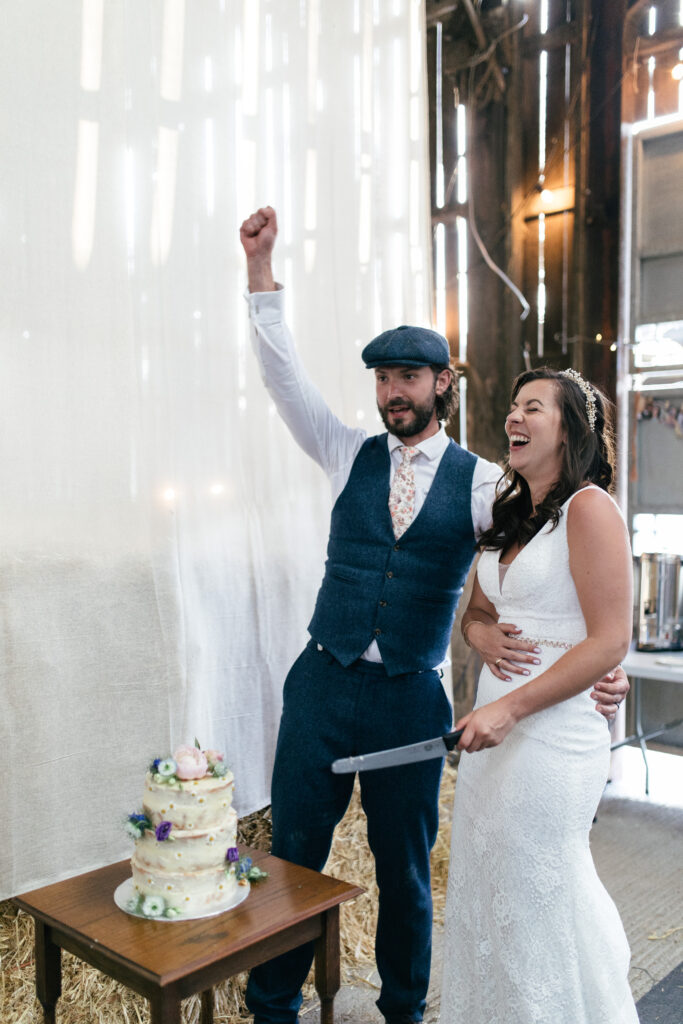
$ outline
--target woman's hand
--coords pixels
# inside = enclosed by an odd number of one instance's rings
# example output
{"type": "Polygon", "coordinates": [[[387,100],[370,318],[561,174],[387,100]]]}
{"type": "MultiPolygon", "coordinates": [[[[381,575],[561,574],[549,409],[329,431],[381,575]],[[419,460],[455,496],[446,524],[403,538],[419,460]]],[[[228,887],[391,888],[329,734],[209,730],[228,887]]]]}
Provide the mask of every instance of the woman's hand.
{"type": "Polygon", "coordinates": [[[522,632],[514,624],[494,622],[489,623],[471,619],[466,625],[467,641],[471,647],[475,649],[494,675],[503,680],[510,681],[509,672],[522,675],[529,675],[527,664],[540,665],[540,649],[529,642],[516,639],[514,634],[522,632]]]}
{"type": "Polygon", "coordinates": [[[456,728],[465,728],[458,745],[458,749],[469,752],[473,752],[500,744],[516,723],[516,719],[507,707],[504,698],[483,706],[458,720],[456,728]]]}
{"type": "Polygon", "coordinates": [[[630,685],[626,674],[621,666],[617,666],[617,668],[608,673],[600,680],[596,682],[590,696],[596,703],[596,710],[604,716],[610,722],[614,720],[620,705],[630,690],[630,685]]]}

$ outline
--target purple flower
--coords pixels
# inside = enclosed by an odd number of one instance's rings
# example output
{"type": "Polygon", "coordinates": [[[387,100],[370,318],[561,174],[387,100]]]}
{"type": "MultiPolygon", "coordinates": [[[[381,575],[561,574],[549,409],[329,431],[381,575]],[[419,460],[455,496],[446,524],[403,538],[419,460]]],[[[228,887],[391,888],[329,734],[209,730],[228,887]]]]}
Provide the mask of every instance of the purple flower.
{"type": "Polygon", "coordinates": [[[230,847],[227,851],[226,856],[226,860],[231,863],[233,863],[239,860],[239,851],[237,847],[230,847]]]}
{"type": "Polygon", "coordinates": [[[153,761],[152,766],[152,770],[154,773],[158,772],[159,765],[161,761],[161,759],[156,757],[153,761]]]}
{"type": "Polygon", "coordinates": [[[147,815],[140,813],[137,813],[129,815],[129,820],[135,822],[143,822],[147,820],[147,815]]]}
{"type": "Polygon", "coordinates": [[[173,824],[169,821],[162,821],[156,826],[155,831],[156,838],[159,842],[168,839],[173,824]]]}

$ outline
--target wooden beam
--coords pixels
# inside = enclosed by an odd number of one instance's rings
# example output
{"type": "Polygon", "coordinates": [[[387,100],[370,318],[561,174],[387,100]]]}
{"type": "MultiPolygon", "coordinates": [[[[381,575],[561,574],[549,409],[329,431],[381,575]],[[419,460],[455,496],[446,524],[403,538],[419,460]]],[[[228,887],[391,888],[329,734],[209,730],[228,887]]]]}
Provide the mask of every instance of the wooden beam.
{"type": "Polygon", "coordinates": [[[455,222],[458,217],[468,218],[468,203],[450,203],[447,207],[433,209],[431,217],[432,227],[441,224],[450,224],[455,222]]]}
{"type": "MultiPolygon", "coordinates": [[[[478,45],[482,50],[486,50],[488,46],[487,40],[480,21],[478,13],[473,3],[473,0],[461,0],[473,28],[478,45]]],[[[490,59],[491,65],[495,79],[501,94],[505,94],[505,80],[494,53],[492,53],[490,59]]]]}
{"type": "Polygon", "coordinates": [[[625,21],[627,24],[632,22],[643,10],[651,5],[652,0],[635,0],[628,8],[626,14],[625,21]]]}
{"type": "Polygon", "coordinates": [[[521,51],[523,58],[534,58],[543,50],[547,51],[563,47],[568,44],[572,45],[578,42],[578,31],[576,23],[572,21],[561,25],[545,33],[525,38],[522,44],[521,51]]]}
{"type": "Polygon", "coordinates": [[[674,27],[649,36],[638,36],[635,42],[633,52],[625,55],[625,59],[630,62],[634,57],[640,61],[659,53],[683,47],[683,27],[674,27]]]}
{"type": "Polygon", "coordinates": [[[426,13],[426,22],[428,26],[432,26],[457,10],[458,4],[451,2],[443,2],[430,5],[426,13]]]}
{"type": "MultiPolygon", "coordinates": [[[[588,291],[586,237],[587,188],[590,152],[590,91],[592,68],[590,46],[590,37],[592,0],[580,0],[577,11],[577,26],[579,30],[579,57],[580,65],[578,99],[574,112],[576,138],[575,157],[575,207],[573,256],[571,267],[573,286],[570,302],[572,313],[569,319],[569,328],[574,336],[581,337],[587,333],[586,326],[587,295],[588,291]]],[[[584,367],[584,352],[582,343],[578,341],[574,353],[574,367],[582,373],[584,367]]]]}

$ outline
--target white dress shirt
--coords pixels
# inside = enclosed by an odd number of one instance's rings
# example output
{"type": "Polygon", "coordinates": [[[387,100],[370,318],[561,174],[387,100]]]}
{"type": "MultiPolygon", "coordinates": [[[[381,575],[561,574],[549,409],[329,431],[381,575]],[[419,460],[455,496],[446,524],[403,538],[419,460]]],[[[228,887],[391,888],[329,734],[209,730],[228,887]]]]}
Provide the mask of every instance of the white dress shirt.
{"type": "MultiPolygon", "coordinates": [[[[300,447],[320,465],[330,480],[333,504],[345,487],[355,458],[369,433],[361,428],[348,427],[334,415],[304,369],[283,316],[284,290],[279,285],[275,292],[246,293],[251,325],[252,343],[264,383],[280,415],[300,447]]],[[[502,474],[500,466],[477,457],[472,480],[471,509],[475,538],[491,525],[491,511],[496,485],[502,474]]],[[[419,453],[413,460],[416,489],[413,518],[418,514],[426,498],[449,440],[443,425],[437,433],[415,445],[419,453]]],[[[387,439],[390,458],[390,484],[402,458],[400,451],[405,441],[389,433],[387,439]]],[[[378,662],[382,660],[374,640],[363,657],[378,662]]]]}

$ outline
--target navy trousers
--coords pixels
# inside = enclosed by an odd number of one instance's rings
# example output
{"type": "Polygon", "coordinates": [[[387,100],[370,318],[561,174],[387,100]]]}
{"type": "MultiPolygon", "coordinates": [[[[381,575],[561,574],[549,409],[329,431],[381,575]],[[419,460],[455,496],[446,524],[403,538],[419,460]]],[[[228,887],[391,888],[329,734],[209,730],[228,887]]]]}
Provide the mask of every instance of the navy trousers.
{"type": "MultiPolygon", "coordinates": [[[[319,871],[328,857],[334,829],[347,809],[353,787],[353,775],[334,775],[329,768],[334,759],[416,742],[447,732],[453,715],[437,670],[389,677],[382,666],[359,660],[346,669],[311,640],[292,668],[285,683],[272,786],[273,855],[319,871]]],[[[360,773],[361,796],[379,889],[379,913],[376,938],[376,961],[382,984],[377,1006],[388,1021],[423,1019],[431,962],[432,907],[429,856],[438,830],[438,798],[442,759],[360,773]]],[[[295,1024],[301,1001],[301,988],[313,960],[312,942],[252,970],[245,997],[256,1024],[295,1024]]]]}

